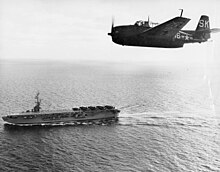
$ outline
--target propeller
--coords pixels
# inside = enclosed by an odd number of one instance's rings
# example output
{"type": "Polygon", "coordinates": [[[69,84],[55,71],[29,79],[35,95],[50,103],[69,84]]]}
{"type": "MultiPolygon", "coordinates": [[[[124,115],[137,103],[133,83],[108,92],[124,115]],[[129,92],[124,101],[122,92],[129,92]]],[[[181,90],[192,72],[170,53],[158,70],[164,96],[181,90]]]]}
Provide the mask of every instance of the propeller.
{"type": "Polygon", "coordinates": [[[112,36],[113,35],[114,25],[114,17],[112,17],[112,22],[111,29],[111,33],[108,33],[108,35],[112,36]]]}
{"type": "Polygon", "coordinates": [[[114,17],[112,15],[112,21],[111,32],[113,31],[114,27],[114,17]]]}

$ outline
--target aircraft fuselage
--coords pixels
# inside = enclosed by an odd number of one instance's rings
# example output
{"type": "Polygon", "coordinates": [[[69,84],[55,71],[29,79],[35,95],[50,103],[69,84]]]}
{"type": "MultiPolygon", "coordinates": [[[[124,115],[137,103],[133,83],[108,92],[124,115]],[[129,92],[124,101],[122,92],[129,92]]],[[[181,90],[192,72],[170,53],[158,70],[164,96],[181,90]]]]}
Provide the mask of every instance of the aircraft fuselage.
{"type": "Polygon", "coordinates": [[[141,34],[144,32],[151,29],[152,27],[141,26],[131,25],[127,25],[125,26],[120,26],[114,27],[114,34],[110,36],[112,36],[112,41],[117,44],[121,45],[132,46],[153,47],[173,48],[177,48],[182,47],[186,43],[192,43],[199,42],[199,43],[207,41],[206,39],[201,39],[197,37],[196,32],[197,31],[189,30],[181,30],[173,37],[166,37],[159,35],[141,34]]]}

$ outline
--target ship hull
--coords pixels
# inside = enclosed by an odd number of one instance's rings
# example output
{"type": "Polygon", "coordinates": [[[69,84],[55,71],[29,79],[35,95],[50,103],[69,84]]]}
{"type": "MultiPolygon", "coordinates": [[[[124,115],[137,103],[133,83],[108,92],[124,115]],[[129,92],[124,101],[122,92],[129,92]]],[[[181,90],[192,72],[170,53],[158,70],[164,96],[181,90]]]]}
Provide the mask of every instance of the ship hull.
{"type": "Polygon", "coordinates": [[[48,124],[67,123],[77,123],[90,122],[98,120],[100,121],[105,120],[116,120],[118,119],[118,115],[120,111],[116,109],[111,109],[113,110],[104,110],[96,111],[98,110],[92,111],[83,111],[71,112],[73,111],[67,112],[52,112],[42,113],[44,112],[38,113],[24,113],[16,115],[8,115],[3,117],[3,120],[8,123],[18,125],[35,125],[48,124]]]}

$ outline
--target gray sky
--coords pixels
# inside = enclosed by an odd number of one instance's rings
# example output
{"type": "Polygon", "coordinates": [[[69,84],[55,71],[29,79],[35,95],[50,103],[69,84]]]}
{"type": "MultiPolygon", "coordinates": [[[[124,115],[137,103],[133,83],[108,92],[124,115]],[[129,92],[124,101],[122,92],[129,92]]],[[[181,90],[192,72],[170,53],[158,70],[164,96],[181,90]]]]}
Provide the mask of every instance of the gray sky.
{"type": "Polygon", "coordinates": [[[151,21],[162,23],[180,14],[179,8],[184,8],[184,16],[192,19],[183,29],[195,29],[199,19],[203,13],[210,16],[211,27],[220,27],[220,13],[217,7],[220,7],[220,1],[216,0],[169,0],[165,1],[159,0],[103,0],[21,0],[0,0],[0,59],[33,59],[60,60],[64,61],[69,60],[98,60],[118,62],[174,62],[184,63],[190,61],[193,63],[201,62],[208,53],[219,53],[213,48],[219,46],[219,36],[214,35],[213,39],[218,41],[201,44],[188,44],[179,49],[165,49],[121,46],[113,43],[107,33],[110,31],[112,15],[115,17],[115,25],[128,24],[132,24],[139,19],[146,20],[149,14],[151,21]]]}

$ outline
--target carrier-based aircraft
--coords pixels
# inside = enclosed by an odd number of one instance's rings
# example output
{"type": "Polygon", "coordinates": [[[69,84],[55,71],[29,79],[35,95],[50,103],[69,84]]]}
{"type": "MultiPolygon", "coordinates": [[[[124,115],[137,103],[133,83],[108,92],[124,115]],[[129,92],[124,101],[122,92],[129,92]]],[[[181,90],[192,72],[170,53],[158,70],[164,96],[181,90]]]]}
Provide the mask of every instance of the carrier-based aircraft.
{"type": "Polygon", "coordinates": [[[219,28],[210,29],[209,17],[205,15],[202,15],[199,20],[198,24],[195,30],[180,30],[191,20],[188,18],[182,17],[183,10],[181,8],[181,15],[165,22],[154,27],[150,27],[149,17],[147,21],[138,21],[133,25],[114,26],[114,20],[112,23],[111,32],[107,34],[112,37],[112,41],[117,44],[128,46],[154,47],[167,48],[178,48],[182,47],[186,43],[200,43],[208,41],[209,38],[211,38],[210,33],[219,32],[220,30],[219,28]]]}

